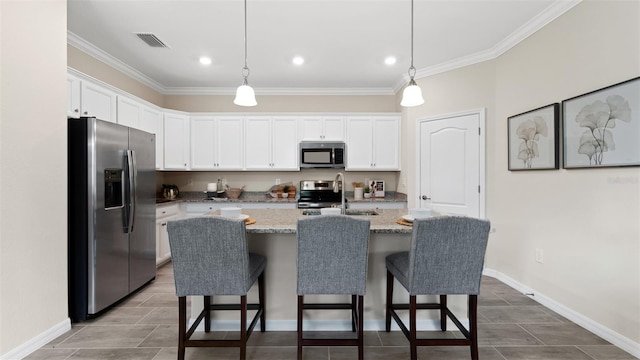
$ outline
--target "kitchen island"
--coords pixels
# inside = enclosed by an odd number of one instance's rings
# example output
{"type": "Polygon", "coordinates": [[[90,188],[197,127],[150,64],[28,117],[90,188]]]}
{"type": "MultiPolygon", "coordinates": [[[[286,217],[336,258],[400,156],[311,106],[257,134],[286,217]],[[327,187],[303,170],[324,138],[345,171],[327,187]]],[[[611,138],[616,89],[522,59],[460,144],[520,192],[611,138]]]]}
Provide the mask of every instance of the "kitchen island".
{"type": "MultiPolygon", "coordinates": [[[[296,239],[296,223],[298,219],[318,215],[303,215],[303,209],[243,209],[242,213],[256,220],[255,224],[247,225],[247,235],[249,250],[267,257],[268,261],[265,274],[266,290],[266,326],[268,331],[296,331],[296,306],[297,302],[296,283],[297,276],[296,261],[297,256],[296,239]]],[[[387,209],[376,211],[379,215],[351,215],[367,219],[371,221],[364,320],[366,330],[384,330],[384,310],[386,294],[386,276],[385,257],[391,253],[409,250],[412,230],[410,226],[397,224],[396,220],[407,214],[407,210],[387,209]]],[[[310,329],[327,330],[339,330],[350,329],[349,313],[343,311],[326,312],[307,312],[305,323],[310,329]]],[[[222,313],[213,314],[214,324],[212,329],[223,330],[236,330],[240,327],[237,322],[237,315],[232,312],[222,313]]],[[[420,329],[435,329],[437,325],[435,313],[425,312],[423,320],[418,323],[420,329]]],[[[348,296],[308,296],[308,301],[348,301],[348,296]]],[[[465,301],[463,297],[451,296],[449,302],[456,311],[464,311],[465,301]]],[[[191,314],[194,319],[202,308],[202,297],[193,297],[191,314]]],[[[396,283],[398,290],[394,294],[394,301],[408,302],[408,294],[396,283]]],[[[225,296],[213,298],[215,302],[238,302],[238,297],[225,296]]],[[[257,302],[257,285],[249,291],[248,302],[257,302]]],[[[218,210],[205,215],[210,216],[218,215],[218,210]]]]}

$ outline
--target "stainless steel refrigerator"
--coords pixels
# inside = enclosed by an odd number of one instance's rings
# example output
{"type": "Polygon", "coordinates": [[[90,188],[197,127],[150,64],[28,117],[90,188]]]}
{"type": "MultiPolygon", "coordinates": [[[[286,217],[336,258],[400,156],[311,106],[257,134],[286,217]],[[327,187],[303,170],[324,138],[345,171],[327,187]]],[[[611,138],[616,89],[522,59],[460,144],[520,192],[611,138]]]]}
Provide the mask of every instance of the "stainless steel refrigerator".
{"type": "Polygon", "coordinates": [[[81,321],[94,316],[138,289],[155,278],[155,250],[155,135],[139,130],[93,118],[68,118],[68,244],[69,314],[73,322],[81,321]]]}

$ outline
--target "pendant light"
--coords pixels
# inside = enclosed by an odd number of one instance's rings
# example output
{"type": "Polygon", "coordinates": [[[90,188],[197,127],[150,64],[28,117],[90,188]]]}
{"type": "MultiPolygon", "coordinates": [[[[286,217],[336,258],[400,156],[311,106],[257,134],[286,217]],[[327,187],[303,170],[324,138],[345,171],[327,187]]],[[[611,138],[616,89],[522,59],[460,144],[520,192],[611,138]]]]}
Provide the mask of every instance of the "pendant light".
{"type": "Polygon", "coordinates": [[[246,0],[244,0],[244,52],[245,56],[244,59],[245,61],[243,69],[242,68],[243,81],[242,85],[238,87],[234,101],[235,104],[241,106],[256,106],[257,104],[254,91],[248,84],[249,69],[247,65],[247,21],[246,0]]]}
{"type": "Polygon", "coordinates": [[[410,79],[408,86],[404,90],[402,99],[400,105],[406,107],[412,107],[420,105],[424,103],[424,100],[422,96],[422,92],[420,88],[416,83],[414,79],[415,74],[416,70],[413,64],[414,53],[413,50],[414,24],[413,20],[414,16],[414,0],[411,0],[411,64],[408,72],[410,79]]]}

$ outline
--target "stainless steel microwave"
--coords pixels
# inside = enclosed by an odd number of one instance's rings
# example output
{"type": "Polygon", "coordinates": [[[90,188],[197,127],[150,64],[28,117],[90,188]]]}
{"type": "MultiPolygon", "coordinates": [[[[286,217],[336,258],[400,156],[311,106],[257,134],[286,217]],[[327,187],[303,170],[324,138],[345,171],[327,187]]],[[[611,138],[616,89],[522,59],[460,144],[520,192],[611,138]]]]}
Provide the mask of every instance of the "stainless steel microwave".
{"type": "Polygon", "coordinates": [[[345,142],[300,142],[300,168],[345,168],[345,142]]]}

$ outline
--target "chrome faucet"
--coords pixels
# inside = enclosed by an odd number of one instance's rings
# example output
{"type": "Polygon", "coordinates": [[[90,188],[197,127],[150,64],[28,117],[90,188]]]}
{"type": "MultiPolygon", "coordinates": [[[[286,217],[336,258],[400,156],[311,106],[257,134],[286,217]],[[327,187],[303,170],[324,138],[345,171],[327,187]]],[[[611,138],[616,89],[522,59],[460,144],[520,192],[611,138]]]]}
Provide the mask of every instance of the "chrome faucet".
{"type": "Polygon", "coordinates": [[[333,192],[338,193],[342,188],[341,197],[341,214],[346,214],[345,197],[344,179],[344,175],[340,172],[338,172],[333,182],[333,192]],[[338,179],[340,179],[340,188],[338,185],[338,179]]]}

